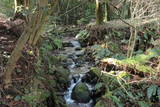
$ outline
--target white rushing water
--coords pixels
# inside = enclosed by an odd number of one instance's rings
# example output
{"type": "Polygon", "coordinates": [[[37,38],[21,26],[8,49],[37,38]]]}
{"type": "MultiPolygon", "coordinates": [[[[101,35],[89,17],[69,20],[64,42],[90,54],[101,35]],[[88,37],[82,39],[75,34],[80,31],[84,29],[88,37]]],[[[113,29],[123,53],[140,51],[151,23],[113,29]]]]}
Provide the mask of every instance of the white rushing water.
{"type": "Polygon", "coordinates": [[[66,101],[67,105],[68,104],[74,103],[74,101],[71,97],[72,92],[73,88],[77,85],[76,84],[80,83],[83,76],[83,75],[80,74],[80,77],[76,83],[75,83],[73,79],[71,80],[71,84],[66,93],[64,97],[66,101]]]}
{"type": "Polygon", "coordinates": [[[81,47],[80,43],[78,41],[74,40],[72,41],[71,42],[74,47],[81,47]]]}
{"type": "MultiPolygon", "coordinates": [[[[69,107],[92,107],[92,105],[93,101],[91,100],[87,103],[76,103],[76,101],[75,101],[71,98],[72,92],[75,86],[79,83],[80,83],[84,75],[85,77],[85,74],[83,73],[75,74],[71,74],[74,72],[76,72],[74,68],[76,68],[76,64],[73,60],[73,58],[70,65],[68,65],[68,67],[70,71],[71,72],[70,79],[71,79],[70,81],[70,85],[68,89],[65,93],[64,98],[69,107]],[[72,78],[76,78],[76,82],[74,79],[72,78]]],[[[74,40],[75,41],[71,41],[72,45],[75,47],[81,47],[80,43],[79,42],[74,40]]],[[[90,91],[94,88],[89,84],[86,83],[87,86],[90,91]]],[[[76,51],[71,53],[73,53],[77,54],[75,53],[79,51],[76,51]]]]}

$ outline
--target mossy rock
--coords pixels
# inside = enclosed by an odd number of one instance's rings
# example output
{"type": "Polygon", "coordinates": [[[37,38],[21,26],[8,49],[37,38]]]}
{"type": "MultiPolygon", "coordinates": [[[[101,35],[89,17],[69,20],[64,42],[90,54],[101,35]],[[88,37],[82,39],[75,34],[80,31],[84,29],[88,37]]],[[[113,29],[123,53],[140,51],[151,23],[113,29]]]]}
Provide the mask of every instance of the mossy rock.
{"type": "Polygon", "coordinates": [[[73,99],[80,103],[88,103],[90,101],[91,97],[90,96],[90,92],[88,88],[85,83],[81,83],[77,84],[74,88],[71,96],[72,98],[73,99]]]}
{"type": "Polygon", "coordinates": [[[96,103],[95,107],[115,107],[113,103],[107,99],[106,100],[106,101],[101,100],[96,103]]]}
{"type": "Polygon", "coordinates": [[[101,75],[101,70],[99,68],[93,67],[92,67],[90,71],[91,73],[95,74],[98,78],[99,79],[100,78],[103,82],[107,83],[109,78],[111,77],[106,75],[105,74],[101,75]]]}
{"type": "Polygon", "coordinates": [[[93,73],[98,77],[102,76],[101,75],[100,69],[95,67],[92,67],[90,71],[91,72],[93,73]]]}

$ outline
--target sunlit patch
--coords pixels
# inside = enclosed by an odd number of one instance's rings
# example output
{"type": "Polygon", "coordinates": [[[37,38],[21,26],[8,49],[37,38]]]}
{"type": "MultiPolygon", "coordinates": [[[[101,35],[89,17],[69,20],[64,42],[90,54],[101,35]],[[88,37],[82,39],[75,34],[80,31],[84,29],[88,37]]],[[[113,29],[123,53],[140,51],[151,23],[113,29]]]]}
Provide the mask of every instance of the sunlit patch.
{"type": "Polygon", "coordinates": [[[116,59],[112,58],[104,58],[106,59],[102,59],[101,62],[103,63],[107,62],[107,63],[116,65],[116,59]]]}

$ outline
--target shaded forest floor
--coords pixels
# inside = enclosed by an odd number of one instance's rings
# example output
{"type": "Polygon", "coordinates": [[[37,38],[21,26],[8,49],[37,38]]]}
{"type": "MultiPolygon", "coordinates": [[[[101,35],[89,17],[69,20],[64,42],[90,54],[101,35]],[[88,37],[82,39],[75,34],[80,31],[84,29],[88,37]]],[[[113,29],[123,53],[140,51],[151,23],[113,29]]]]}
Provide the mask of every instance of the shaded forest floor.
{"type": "Polygon", "coordinates": [[[21,24],[23,23],[23,21],[19,19],[14,21],[9,21],[8,19],[4,18],[0,18],[0,69],[1,87],[0,85],[1,92],[1,96],[0,100],[1,104],[0,106],[3,107],[8,107],[6,106],[8,105],[14,107],[28,107],[27,103],[26,103],[22,101],[14,100],[16,96],[21,95],[22,95],[21,89],[29,82],[33,73],[34,72],[29,72],[33,70],[34,68],[33,64],[34,62],[34,57],[32,56],[26,56],[28,55],[21,57],[21,58],[18,62],[15,70],[13,73],[12,78],[13,76],[12,81],[14,86],[15,87],[7,90],[4,90],[3,85],[2,77],[4,72],[5,66],[16,44],[17,39],[18,41],[19,36],[22,32],[22,28],[21,24]],[[21,27],[17,27],[17,26],[21,26],[21,27]],[[4,104],[8,104],[6,105],[4,104]],[[22,71],[24,72],[21,72],[22,71]]]}

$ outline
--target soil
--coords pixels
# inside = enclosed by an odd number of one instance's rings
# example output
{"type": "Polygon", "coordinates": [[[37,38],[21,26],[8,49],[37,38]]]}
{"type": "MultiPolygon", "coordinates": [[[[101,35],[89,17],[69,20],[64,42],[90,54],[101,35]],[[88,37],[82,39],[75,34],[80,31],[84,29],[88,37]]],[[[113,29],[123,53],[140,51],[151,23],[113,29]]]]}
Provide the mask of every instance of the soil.
{"type": "Polygon", "coordinates": [[[26,102],[22,101],[16,101],[14,100],[15,96],[19,95],[24,92],[21,90],[20,89],[27,84],[30,80],[29,76],[32,75],[32,72],[28,72],[33,70],[30,69],[33,69],[32,63],[34,63],[33,59],[34,60],[33,56],[25,56],[21,57],[17,64],[15,71],[12,76],[13,78],[12,80],[14,88],[13,86],[12,89],[10,89],[4,90],[3,81],[2,82],[4,70],[9,57],[10,57],[11,53],[13,50],[19,37],[22,33],[24,28],[24,21],[20,19],[17,19],[13,21],[0,17],[0,81],[0,95],[1,93],[0,99],[0,103],[4,103],[0,105],[0,107],[28,107],[28,105],[26,102]],[[17,70],[22,71],[24,72],[17,72],[17,70]]]}

